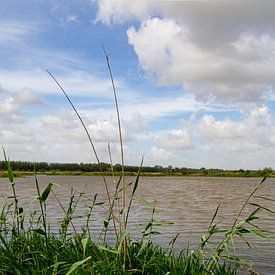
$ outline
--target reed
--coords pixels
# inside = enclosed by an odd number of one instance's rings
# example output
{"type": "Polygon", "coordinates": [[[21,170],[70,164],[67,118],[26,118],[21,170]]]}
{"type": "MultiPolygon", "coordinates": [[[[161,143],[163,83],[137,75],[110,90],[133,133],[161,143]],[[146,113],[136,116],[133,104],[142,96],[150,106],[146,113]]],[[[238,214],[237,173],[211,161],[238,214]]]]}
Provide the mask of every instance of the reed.
{"type": "MultiPolygon", "coordinates": [[[[107,65],[112,85],[113,93],[115,102],[117,118],[120,145],[121,161],[121,165],[122,169],[121,173],[122,179],[122,218],[123,230],[125,233],[127,229],[126,210],[126,185],[125,181],[124,164],[124,153],[123,144],[122,131],[120,115],[118,101],[113,75],[110,63],[109,56],[106,52],[103,43],[102,46],[106,60],[107,65]]],[[[123,252],[124,258],[123,256],[124,262],[124,273],[125,271],[126,266],[127,248],[127,241],[126,236],[123,241],[123,252]]]]}

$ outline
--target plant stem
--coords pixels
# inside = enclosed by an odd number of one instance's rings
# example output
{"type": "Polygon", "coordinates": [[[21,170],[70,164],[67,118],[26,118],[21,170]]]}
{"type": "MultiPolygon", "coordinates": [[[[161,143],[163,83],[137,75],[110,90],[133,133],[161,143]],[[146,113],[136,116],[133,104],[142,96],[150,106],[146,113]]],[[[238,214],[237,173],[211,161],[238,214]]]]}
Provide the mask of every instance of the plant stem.
{"type": "MultiPolygon", "coordinates": [[[[46,219],[43,207],[40,196],[41,196],[41,195],[38,182],[36,174],[35,173],[35,181],[38,197],[39,195],[39,203],[41,211],[43,223],[44,231],[45,231],[46,245],[47,243],[47,230],[46,219]]],[[[34,172],[36,173],[36,171],[34,172]]]]}
{"type": "Polygon", "coordinates": [[[57,80],[50,72],[51,71],[46,70],[47,72],[58,86],[61,90],[65,96],[76,114],[84,129],[88,138],[89,142],[91,146],[97,162],[99,166],[99,169],[102,175],[103,180],[106,192],[108,198],[109,208],[113,217],[113,220],[115,220],[114,215],[112,211],[111,204],[111,200],[107,184],[107,182],[102,169],[100,160],[98,156],[97,152],[91,137],[87,128],[84,122],[74,105],[65,91],[61,85],[57,80]]]}
{"type": "MultiPolygon", "coordinates": [[[[122,175],[122,204],[123,226],[123,230],[126,231],[126,216],[125,212],[126,198],[126,185],[125,181],[124,164],[124,155],[123,144],[122,131],[120,115],[119,110],[117,95],[114,81],[112,71],[110,64],[109,57],[105,50],[104,46],[102,44],[102,46],[105,56],[111,80],[112,86],[115,102],[117,118],[118,127],[120,144],[121,157],[122,175]]],[[[124,246],[124,273],[126,269],[126,261],[127,245],[127,241],[125,236],[123,248],[124,246]]]]}

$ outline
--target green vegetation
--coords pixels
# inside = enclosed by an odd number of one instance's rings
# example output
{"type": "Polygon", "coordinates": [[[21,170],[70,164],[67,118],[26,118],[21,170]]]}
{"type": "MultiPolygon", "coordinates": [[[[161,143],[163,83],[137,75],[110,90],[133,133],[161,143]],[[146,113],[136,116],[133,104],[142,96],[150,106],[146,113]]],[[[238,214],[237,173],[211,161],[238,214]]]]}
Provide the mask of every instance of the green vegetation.
{"type": "MultiPolygon", "coordinates": [[[[97,195],[90,199],[91,203],[87,208],[86,223],[78,233],[74,227],[74,213],[81,198],[86,195],[83,191],[78,197],[72,191],[67,210],[58,200],[64,211],[64,217],[60,225],[58,234],[53,233],[47,219],[46,203],[49,195],[55,196],[53,184],[49,183],[42,193],[36,176],[34,184],[38,193],[33,196],[39,210],[30,213],[22,207],[17,197],[15,180],[11,164],[6,157],[6,164],[8,172],[8,178],[13,196],[7,198],[2,202],[0,217],[0,274],[237,274],[243,263],[237,256],[235,249],[235,237],[241,237],[250,247],[250,243],[246,239],[246,235],[254,235],[269,239],[273,233],[261,228],[254,223],[262,212],[273,214],[272,210],[251,201],[259,187],[264,183],[265,178],[256,186],[244,204],[232,226],[228,229],[220,228],[216,218],[220,206],[218,206],[206,234],[202,236],[200,245],[196,251],[184,250],[177,254],[173,251],[177,236],[171,241],[169,246],[166,250],[152,243],[152,236],[160,233],[156,230],[162,224],[154,219],[155,207],[153,202],[146,204],[151,208],[152,214],[151,219],[145,224],[139,240],[132,240],[128,226],[124,230],[122,225],[118,222],[121,218],[121,210],[115,213],[114,205],[121,200],[121,178],[116,184],[116,191],[111,203],[98,241],[92,239],[90,229],[90,221],[94,207],[102,207],[102,203],[97,201],[97,195]],[[116,242],[112,247],[106,241],[107,231],[111,231],[116,242]],[[211,244],[215,234],[221,234],[225,237],[216,245],[211,244]],[[254,206],[252,212],[242,219],[243,209],[248,206],[254,206]],[[126,256],[126,261],[123,260],[123,241],[127,241],[126,256]],[[117,232],[109,228],[112,223],[117,232]]],[[[131,211],[131,204],[137,188],[140,174],[138,174],[134,183],[128,186],[131,195],[127,203],[126,214],[126,224],[131,211]]],[[[258,197],[266,202],[271,198],[258,197]]]]}
{"type": "MultiPolygon", "coordinates": [[[[17,161],[11,161],[10,164],[12,168],[15,172],[15,176],[22,176],[33,175],[34,167],[35,167],[37,173],[49,175],[78,175],[101,176],[104,172],[104,175],[112,176],[112,170],[117,175],[121,175],[122,167],[120,164],[116,164],[111,167],[109,163],[55,163],[39,162],[17,161]]],[[[141,168],[141,175],[146,176],[197,176],[220,177],[275,177],[275,171],[270,168],[265,168],[261,170],[245,170],[241,169],[237,170],[208,169],[204,168],[197,169],[193,168],[182,168],[167,166],[169,167],[164,167],[157,165],[153,167],[145,166],[141,168]]],[[[124,165],[124,173],[129,176],[133,176],[137,174],[139,170],[139,166],[132,166],[124,165]]],[[[7,177],[7,165],[5,161],[0,161],[0,166],[3,171],[1,177],[7,177]]]]}

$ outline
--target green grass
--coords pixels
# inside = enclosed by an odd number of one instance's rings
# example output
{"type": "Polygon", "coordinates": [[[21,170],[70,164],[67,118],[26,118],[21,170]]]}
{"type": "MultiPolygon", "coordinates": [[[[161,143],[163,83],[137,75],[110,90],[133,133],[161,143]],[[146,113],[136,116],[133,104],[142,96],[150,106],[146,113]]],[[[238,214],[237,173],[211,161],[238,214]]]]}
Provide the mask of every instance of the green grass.
{"type": "MultiPolygon", "coordinates": [[[[4,246],[0,246],[0,256],[1,260],[0,267],[1,274],[68,274],[73,267],[78,266],[72,273],[77,274],[124,274],[123,267],[123,262],[119,260],[118,255],[111,250],[115,248],[109,248],[110,251],[102,249],[89,239],[83,239],[80,243],[74,239],[67,239],[64,243],[55,235],[50,236],[46,245],[44,236],[30,231],[15,238],[13,238],[4,246]],[[85,250],[82,242],[85,241],[85,250]]],[[[126,273],[137,274],[209,274],[205,267],[203,256],[198,253],[181,254],[177,257],[165,253],[160,247],[154,246],[149,242],[146,246],[140,243],[131,243],[128,247],[126,273]]],[[[224,264],[220,264],[214,268],[212,274],[236,274],[235,269],[228,267],[224,264]]]]}

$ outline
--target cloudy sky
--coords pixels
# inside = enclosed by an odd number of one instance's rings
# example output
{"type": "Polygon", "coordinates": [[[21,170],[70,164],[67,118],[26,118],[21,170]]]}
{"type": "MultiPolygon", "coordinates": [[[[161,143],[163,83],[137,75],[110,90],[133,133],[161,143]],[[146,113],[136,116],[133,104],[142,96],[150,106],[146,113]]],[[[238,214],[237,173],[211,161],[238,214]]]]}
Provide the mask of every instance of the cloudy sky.
{"type": "Polygon", "coordinates": [[[101,45],[103,43],[110,56],[121,112],[124,144],[127,164],[138,165],[143,155],[145,165],[168,165],[184,167],[213,167],[230,169],[274,167],[275,159],[275,27],[275,0],[188,1],[111,0],[0,0],[0,142],[12,160],[60,162],[96,162],[84,132],[64,96],[46,72],[47,69],[56,77],[70,96],[86,124],[93,139],[101,161],[108,161],[108,142],[110,142],[114,162],[119,162],[119,145],[114,103],[110,80],[101,45]]]}

